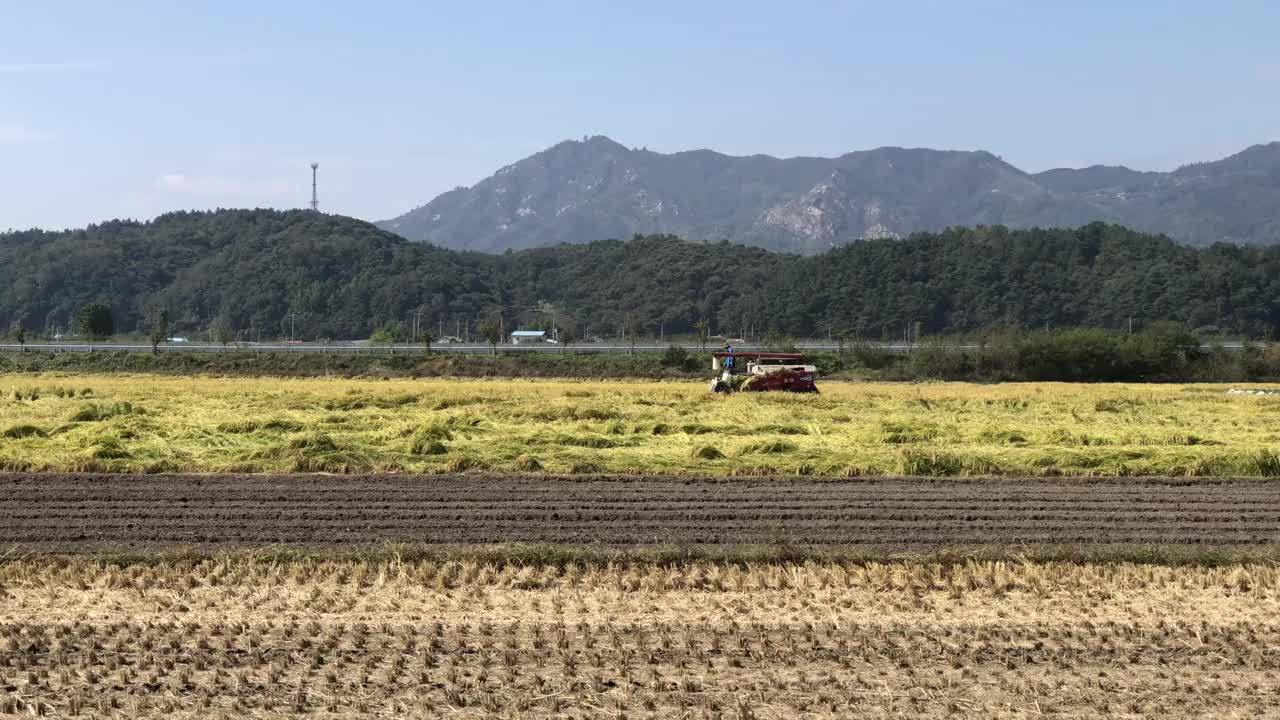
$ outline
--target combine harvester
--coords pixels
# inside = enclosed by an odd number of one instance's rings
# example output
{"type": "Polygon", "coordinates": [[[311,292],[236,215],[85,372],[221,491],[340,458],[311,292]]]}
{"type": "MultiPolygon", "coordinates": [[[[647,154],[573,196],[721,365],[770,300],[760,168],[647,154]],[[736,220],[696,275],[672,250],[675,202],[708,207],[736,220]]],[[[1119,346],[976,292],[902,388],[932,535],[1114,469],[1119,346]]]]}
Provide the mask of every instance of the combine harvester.
{"type": "Polygon", "coordinates": [[[712,369],[718,373],[710,382],[710,391],[714,393],[778,391],[814,393],[818,392],[815,382],[816,366],[806,363],[803,355],[797,353],[720,351],[712,353],[712,369]]]}

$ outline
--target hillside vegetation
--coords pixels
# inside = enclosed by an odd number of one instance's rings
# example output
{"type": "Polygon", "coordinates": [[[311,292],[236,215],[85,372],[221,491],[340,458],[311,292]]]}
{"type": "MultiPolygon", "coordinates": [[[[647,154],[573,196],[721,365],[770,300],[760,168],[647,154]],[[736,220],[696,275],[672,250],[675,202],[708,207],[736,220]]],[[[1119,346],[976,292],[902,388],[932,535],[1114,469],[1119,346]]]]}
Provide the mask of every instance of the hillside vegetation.
{"type": "Polygon", "coordinates": [[[31,332],[73,327],[78,311],[91,302],[111,306],[117,332],[145,331],[151,316],[166,309],[174,333],[204,333],[217,318],[242,337],[288,336],[291,318],[300,338],[363,338],[384,325],[403,333],[417,311],[422,327],[449,334],[501,316],[503,327],[562,325],[582,334],[616,336],[630,324],[631,335],[692,334],[699,319],[708,319],[711,332],[755,337],[818,336],[883,339],[977,332],[996,328],[1127,327],[1131,317],[1139,330],[1157,320],[1174,320],[1203,333],[1270,337],[1280,318],[1280,249],[1220,245],[1198,250],[1116,226],[1094,223],[1077,229],[1011,230],[1000,226],[968,228],[853,244],[810,258],[721,243],[686,242],[667,234],[551,247],[494,256],[455,252],[406,240],[358,220],[303,211],[225,210],[164,215],[149,223],[114,221],[66,232],[28,231],[0,234],[0,328],[20,323],[31,332]]]}

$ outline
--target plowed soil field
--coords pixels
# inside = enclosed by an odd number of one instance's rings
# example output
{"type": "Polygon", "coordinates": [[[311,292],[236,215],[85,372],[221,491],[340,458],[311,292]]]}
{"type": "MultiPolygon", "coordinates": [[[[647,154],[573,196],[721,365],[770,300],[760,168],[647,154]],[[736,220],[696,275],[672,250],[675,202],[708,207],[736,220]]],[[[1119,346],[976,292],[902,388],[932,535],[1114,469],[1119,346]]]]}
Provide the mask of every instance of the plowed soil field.
{"type": "Polygon", "coordinates": [[[67,553],[175,548],[230,549],[276,545],[302,548],[351,547],[389,543],[432,544],[523,543],[592,544],[625,548],[677,544],[712,545],[796,544],[910,551],[974,545],[1025,546],[1100,544],[1183,546],[1256,546],[1280,542],[1280,482],[1241,479],[1008,479],[946,480],[883,478],[846,480],[653,477],[445,476],[348,476],[0,474],[0,548],[67,553]]]}

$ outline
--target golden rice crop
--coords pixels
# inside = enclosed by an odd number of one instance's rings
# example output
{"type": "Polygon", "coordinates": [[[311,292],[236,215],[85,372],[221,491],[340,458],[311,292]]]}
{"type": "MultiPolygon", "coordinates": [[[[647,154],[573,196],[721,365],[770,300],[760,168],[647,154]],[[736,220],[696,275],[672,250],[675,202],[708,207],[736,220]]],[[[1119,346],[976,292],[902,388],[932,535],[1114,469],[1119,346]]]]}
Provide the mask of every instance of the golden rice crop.
{"type": "Polygon", "coordinates": [[[504,471],[742,474],[1095,475],[1280,475],[1280,396],[1226,395],[1224,386],[1160,384],[890,384],[825,382],[820,395],[760,394],[712,396],[697,382],[280,379],[48,374],[0,378],[0,468],[22,470],[199,471],[268,472],[463,471],[471,468],[504,471]]]}

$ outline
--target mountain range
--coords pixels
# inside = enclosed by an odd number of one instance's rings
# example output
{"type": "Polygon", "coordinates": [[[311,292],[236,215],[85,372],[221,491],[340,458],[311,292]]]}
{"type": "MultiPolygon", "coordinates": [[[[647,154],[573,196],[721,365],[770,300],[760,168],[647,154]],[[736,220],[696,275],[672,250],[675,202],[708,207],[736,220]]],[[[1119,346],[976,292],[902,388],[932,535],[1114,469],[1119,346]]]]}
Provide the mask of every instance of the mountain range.
{"type": "Polygon", "coordinates": [[[377,224],[406,238],[453,249],[498,252],[651,233],[672,233],[691,240],[728,240],[783,252],[813,254],[860,239],[895,238],[951,226],[1072,227],[1099,220],[1166,235],[1179,242],[1199,247],[1219,243],[1280,244],[1280,142],[1254,146],[1222,160],[1185,166],[1171,172],[1142,172],[1112,165],[1028,173],[985,151],[948,151],[886,147],[829,158],[803,157],[781,159],[764,155],[737,157],[702,149],[668,154],[627,147],[602,135],[564,142],[505,167],[470,188],[456,188],[401,216],[377,224]]]}

